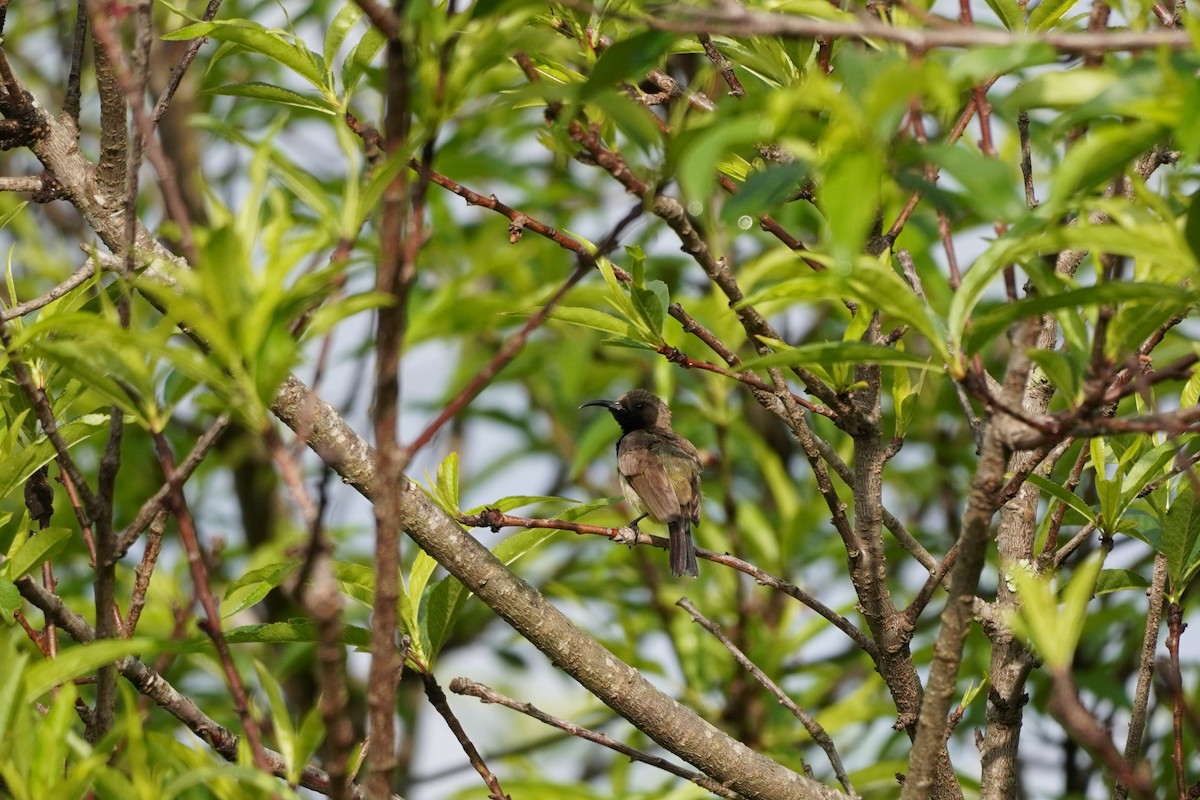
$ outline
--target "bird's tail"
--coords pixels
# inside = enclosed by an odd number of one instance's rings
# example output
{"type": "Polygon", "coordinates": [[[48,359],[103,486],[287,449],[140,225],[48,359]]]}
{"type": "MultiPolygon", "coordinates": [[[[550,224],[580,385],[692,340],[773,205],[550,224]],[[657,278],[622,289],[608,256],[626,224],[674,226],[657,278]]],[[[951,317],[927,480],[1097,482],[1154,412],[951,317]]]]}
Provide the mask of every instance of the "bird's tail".
{"type": "Polygon", "coordinates": [[[669,523],[669,559],[671,574],[676,577],[686,576],[695,578],[699,573],[694,542],[692,538],[690,521],[685,520],[680,520],[669,523]]]}

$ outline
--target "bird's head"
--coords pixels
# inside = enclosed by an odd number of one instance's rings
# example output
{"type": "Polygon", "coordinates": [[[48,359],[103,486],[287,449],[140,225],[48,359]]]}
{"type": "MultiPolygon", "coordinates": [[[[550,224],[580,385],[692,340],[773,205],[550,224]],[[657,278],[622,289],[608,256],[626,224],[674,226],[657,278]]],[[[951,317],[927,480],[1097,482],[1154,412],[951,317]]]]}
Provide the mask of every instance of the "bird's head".
{"type": "Polygon", "coordinates": [[[627,433],[636,430],[669,429],[671,416],[668,406],[659,398],[646,390],[636,389],[623,394],[617,401],[603,400],[595,400],[584,403],[579,407],[601,406],[608,408],[623,431],[627,433]]]}

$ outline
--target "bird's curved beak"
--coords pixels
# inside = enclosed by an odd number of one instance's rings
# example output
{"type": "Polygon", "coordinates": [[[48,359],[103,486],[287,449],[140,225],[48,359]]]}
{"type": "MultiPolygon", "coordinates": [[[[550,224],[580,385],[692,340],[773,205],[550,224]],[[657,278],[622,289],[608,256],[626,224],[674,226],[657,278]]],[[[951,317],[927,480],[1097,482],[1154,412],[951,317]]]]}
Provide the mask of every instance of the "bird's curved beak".
{"type": "Polygon", "coordinates": [[[614,401],[600,399],[602,400],[594,400],[583,403],[578,407],[581,409],[591,406],[601,406],[607,408],[611,411],[619,410],[620,407],[618,403],[614,401]]]}

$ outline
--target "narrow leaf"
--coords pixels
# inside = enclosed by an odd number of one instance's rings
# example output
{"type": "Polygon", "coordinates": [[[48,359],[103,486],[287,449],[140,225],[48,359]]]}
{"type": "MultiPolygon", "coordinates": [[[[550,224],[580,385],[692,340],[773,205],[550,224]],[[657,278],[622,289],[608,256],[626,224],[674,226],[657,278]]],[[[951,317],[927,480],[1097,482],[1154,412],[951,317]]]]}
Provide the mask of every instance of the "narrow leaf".
{"type": "Polygon", "coordinates": [[[339,109],[320,97],[310,97],[285,88],[256,81],[234,84],[230,84],[203,89],[202,94],[208,94],[244,97],[312,111],[331,116],[338,114],[339,109]]]}
{"type": "Polygon", "coordinates": [[[39,531],[27,539],[25,543],[11,558],[9,564],[8,579],[14,581],[31,572],[45,561],[51,559],[61,551],[72,537],[73,533],[72,529],[52,527],[39,531]]]}
{"type": "Polygon", "coordinates": [[[1066,489],[1063,485],[1036,474],[1030,474],[1026,480],[1062,502],[1077,513],[1086,521],[1095,521],[1095,515],[1091,508],[1079,497],[1066,489]]]}
{"type": "Polygon", "coordinates": [[[101,667],[115,662],[129,655],[144,655],[156,653],[161,649],[161,645],[153,640],[145,638],[129,639],[105,639],[64,649],[55,658],[38,662],[29,667],[25,674],[25,702],[32,702],[55,687],[93,672],[101,667]]]}
{"type": "Polygon", "coordinates": [[[190,25],[163,36],[165,40],[186,41],[206,36],[227,42],[235,43],[278,62],[302,77],[317,88],[323,88],[323,75],[315,55],[302,46],[290,41],[281,34],[268,30],[260,25],[243,21],[226,21],[218,20],[190,25]]]}
{"type": "Polygon", "coordinates": [[[653,30],[649,30],[611,44],[599,57],[588,80],[579,88],[579,100],[584,101],[624,81],[631,76],[641,77],[646,71],[657,65],[676,38],[676,34],[653,30]]]}

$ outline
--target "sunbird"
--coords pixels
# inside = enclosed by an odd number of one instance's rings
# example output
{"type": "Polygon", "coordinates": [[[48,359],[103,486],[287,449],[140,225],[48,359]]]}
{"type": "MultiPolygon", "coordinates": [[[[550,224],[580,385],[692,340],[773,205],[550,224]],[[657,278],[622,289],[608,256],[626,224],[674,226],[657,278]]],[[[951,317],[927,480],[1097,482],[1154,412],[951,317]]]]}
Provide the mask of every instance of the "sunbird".
{"type": "Polygon", "coordinates": [[[596,400],[584,403],[579,407],[600,406],[607,407],[623,432],[616,445],[619,482],[625,499],[640,515],[629,524],[636,530],[639,522],[648,516],[668,526],[669,533],[669,562],[672,576],[698,576],[698,565],[690,526],[700,523],[700,488],[701,460],[697,448],[687,439],[670,429],[671,414],[665,402],[647,390],[635,389],[626,393],[616,401],[596,400]]]}

